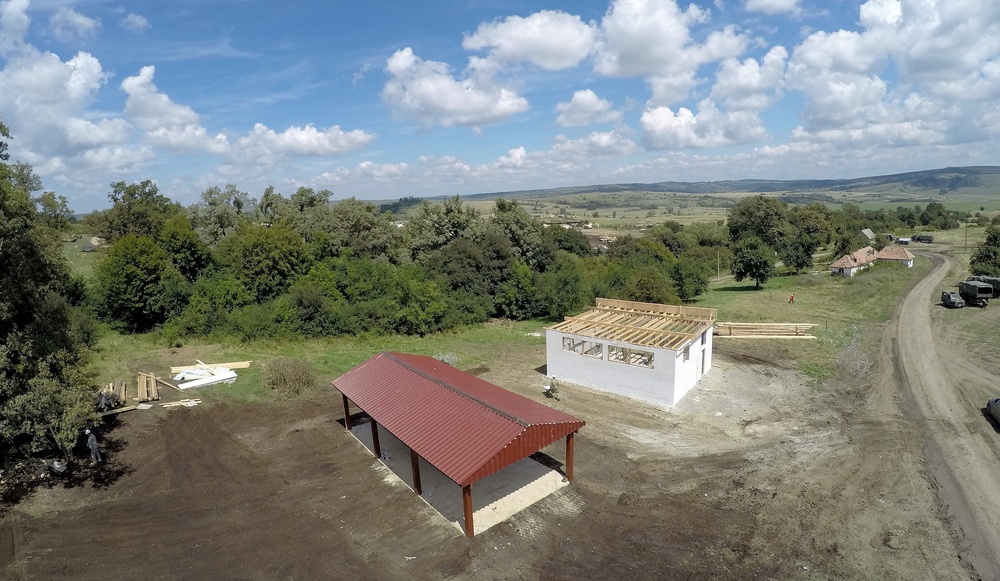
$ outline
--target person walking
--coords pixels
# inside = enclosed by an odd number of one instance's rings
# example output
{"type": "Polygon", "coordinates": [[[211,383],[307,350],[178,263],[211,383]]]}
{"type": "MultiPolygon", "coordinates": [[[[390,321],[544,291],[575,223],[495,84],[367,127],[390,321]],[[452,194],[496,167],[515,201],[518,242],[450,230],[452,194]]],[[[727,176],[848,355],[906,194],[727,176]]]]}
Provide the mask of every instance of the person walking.
{"type": "Polygon", "coordinates": [[[101,457],[97,440],[95,435],[87,428],[84,433],[87,435],[87,445],[91,452],[91,456],[92,464],[97,464],[101,462],[101,457]]]}
{"type": "Polygon", "coordinates": [[[790,304],[794,304],[794,294],[791,294],[788,303],[790,304]]]}

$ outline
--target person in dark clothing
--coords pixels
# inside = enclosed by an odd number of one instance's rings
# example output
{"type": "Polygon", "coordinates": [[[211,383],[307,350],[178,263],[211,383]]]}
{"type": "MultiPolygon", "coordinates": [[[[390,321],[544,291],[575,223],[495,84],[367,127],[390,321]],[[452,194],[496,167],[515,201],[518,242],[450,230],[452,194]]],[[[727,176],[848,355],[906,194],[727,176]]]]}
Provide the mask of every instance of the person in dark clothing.
{"type": "Polygon", "coordinates": [[[93,464],[101,463],[101,457],[97,440],[95,435],[88,429],[85,432],[87,436],[87,445],[91,452],[91,459],[93,464]]]}

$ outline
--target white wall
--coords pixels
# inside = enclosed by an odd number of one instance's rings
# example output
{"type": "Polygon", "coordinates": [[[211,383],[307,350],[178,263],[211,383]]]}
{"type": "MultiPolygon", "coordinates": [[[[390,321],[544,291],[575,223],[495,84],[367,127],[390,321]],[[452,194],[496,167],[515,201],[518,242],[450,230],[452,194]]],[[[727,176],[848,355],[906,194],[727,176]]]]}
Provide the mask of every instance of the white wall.
{"type": "Polygon", "coordinates": [[[571,382],[601,390],[671,406],[675,405],[697,382],[701,375],[701,364],[703,357],[706,374],[711,367],[712,330],[708,329],[703,344],[701,336],[690,346],[690,359],[683,361],[683,352],[678,352],[569,334],[551,330],[546,330],[547,375],[555,379],[571,382]],[[608,346],[614,346],[653,352],[653,367],[649,368],[608,360],[608,346]],[[563,336],[604,344],[602,357],[598,358],[563,350],[563,336]]]}

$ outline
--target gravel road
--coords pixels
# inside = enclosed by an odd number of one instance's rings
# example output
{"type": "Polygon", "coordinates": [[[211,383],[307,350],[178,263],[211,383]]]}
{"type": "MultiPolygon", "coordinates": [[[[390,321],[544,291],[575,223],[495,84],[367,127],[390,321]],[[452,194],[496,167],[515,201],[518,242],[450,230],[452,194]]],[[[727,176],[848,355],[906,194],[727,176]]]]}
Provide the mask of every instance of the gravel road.
{"type": "Polygon", "coordinates": [[[932,309],[938,308],[935,293],[954,265],[953,259],[944,255],[929,255],[937,264],[933,271],[913,287],[902,304],[895,325],[886,331],[895,334],[896,370],[904,386],[903,398],[912,397],[910,408],[926,422],[928,439],[925,451],[925,461],[938,486],[938,493],[961,536],[957,544],[964,549],[961,555],[984,579],[998,578],[1000,571],[1000,460],[997,453],[1000,436],[981,412],[987,398],[1000,384],[1000,378],[976,365],[953,335],[949,336],[932,323],[932,309]]]}

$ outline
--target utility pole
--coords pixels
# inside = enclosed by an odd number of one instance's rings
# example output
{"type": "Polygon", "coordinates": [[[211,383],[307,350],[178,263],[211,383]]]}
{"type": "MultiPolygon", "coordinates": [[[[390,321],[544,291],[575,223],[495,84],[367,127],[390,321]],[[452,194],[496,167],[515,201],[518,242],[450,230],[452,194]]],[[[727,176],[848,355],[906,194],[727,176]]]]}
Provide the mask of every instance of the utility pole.
{"type": "Polygon", "coordinates": [[[721,251],[717,249],[717,283],[721,281],[721,251]]]}
{"type": "Polygon", "coordinates": [[[967,221],[965,224],[965,250],[967,250],[968,242],[968,231],[969,225],[967,221]]]}

